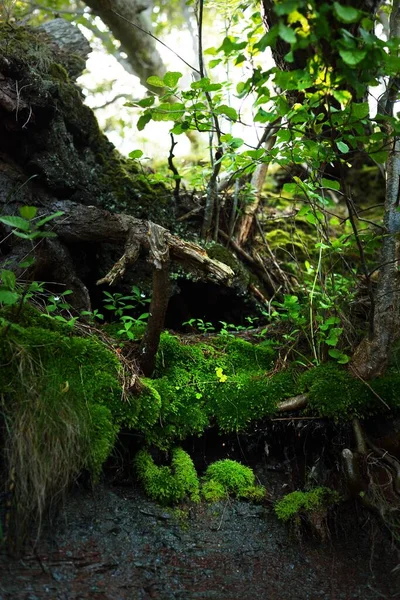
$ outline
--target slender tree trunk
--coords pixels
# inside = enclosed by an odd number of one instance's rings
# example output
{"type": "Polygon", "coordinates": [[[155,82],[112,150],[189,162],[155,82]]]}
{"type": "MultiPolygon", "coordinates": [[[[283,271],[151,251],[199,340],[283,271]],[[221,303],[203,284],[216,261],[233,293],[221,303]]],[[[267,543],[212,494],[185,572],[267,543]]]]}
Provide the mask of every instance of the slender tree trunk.
{"type": "MultiPolygon", "coordinates": [[[[388,146],[389,153],[386,168],[386,188],[384,222],[386,233],[382,238],[381,263],[375,301],[375,306],[373,318],[373,329],[371,335],[360,344],[353,356],[352,366],[356,373],[365,379],[369,379],[381,375],[387,367],[392,344],[399,337],[400,331],[399,243],[400,223],[399,201],[400,197],[400,137],[395,135],[393,130],[388,124],[388,133],[389,137],[388,146]]],[[[387,91],[379,105],[378,110],[384,115],[392,117],[400,83],[400,76],[389,81],[387,91]]],[[[390,21],[390,38],[400,38],[400,0],[394,0],[390,21]]]]}

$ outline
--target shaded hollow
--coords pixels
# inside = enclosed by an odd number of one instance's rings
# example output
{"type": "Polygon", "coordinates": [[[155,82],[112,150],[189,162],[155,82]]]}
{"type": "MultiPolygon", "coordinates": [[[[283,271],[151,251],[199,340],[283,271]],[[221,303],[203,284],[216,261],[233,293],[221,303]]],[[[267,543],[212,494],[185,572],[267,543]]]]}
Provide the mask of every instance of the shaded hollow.
{"type": "Polygon", "coordinates": [[[247,297],[238,295],[237,290],[212,283],[188,281],[182,278],[176,281],[174,292],[169,301],[166,317],[165,327],[177,331],[188,331],[182,324],[191,319],[201,319],[205,322],[210,322],[217,331],[221,329],[221,321],[231,324],[245,326],[250,325],[245,317],[253,317],[258,313],[256,303],[247,297]]]}

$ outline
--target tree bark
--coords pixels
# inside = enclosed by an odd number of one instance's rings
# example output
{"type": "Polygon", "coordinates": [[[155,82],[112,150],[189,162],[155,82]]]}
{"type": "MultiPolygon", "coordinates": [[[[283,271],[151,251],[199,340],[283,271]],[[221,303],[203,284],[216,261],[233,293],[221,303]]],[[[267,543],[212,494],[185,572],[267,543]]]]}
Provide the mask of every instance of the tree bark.
{"type": "Polygon", "coordinates": [[[138,76],[142,85],[156,93],[160,93],[160,88],[152,88],[147,82],[148,77],[155,75],[162,78],[166,71],[161,55],[157,49],[155,40],[145,32],[152,31],[151,14],[153,4],[151,0],[85,0],[86,4],[100,17],[110,30],[115,38],[121,42],[121,50],[126,53],[134,74],[138,76]]]}
{"type": "MultiPolygon", "coordinates": [[[[352,367],[357,374],[364,379],[370,379],[381,375],[387,367],[393,342],[399,338],[400,332],[399,246],[400,222],[399,202],[400,194],[400,137],[395,135],[391,125],[388,125],[388,157],[386,165],[386,189],[384,209],[384,224],[386,232],[383,236],[381,251],[381,262],[375,302],[372,333],[357,347],[352,360],[352,367]]],[[[387,92],[377,108],[383,115],[393,116],[394,106],[397,98],[400,81],[400,76],[388,82],[387,92]]],[[[400,0],[394,0],[390,21],[390,38],[400,38],[400,0]]]]}

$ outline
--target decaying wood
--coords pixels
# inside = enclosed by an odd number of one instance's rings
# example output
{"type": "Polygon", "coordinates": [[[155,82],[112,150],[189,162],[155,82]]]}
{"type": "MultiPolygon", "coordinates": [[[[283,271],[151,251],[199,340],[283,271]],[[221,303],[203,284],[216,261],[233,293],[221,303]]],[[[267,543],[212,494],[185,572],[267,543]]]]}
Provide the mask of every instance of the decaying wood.
{"type": "Polygon", "coordinates": [[[221,283],[229,283],[234,275],[232,269],[226,265],[208,256],[205,250],[196,244],[182,240],[164,228],[149,221],[141,220],[126,214],[113,214],[99,209],[93,206],[86,206],[72,202],[59,200],[53,203],[52,209],[63,211],[64,215],[55,221],[53,229],[59,238],[69,244],[74,243],[91,242],[98,243],[105,242],[125,245],[125,252],[118,262],[112,268],[98,283],[114,283],[123,276],[127,268],[135,263],[141,250],[145,250],[149,255],[149,259],[156,268],[161,258],[158,245],[154,245],[153,241],[156,234],[164,238],[168,249],[171,260],[180,264],[186,269],[199,275],[221,283]]]}
{"type": "Polygon", "coordinates": [[[127,269],[133,266],[142,251],[146,252],[153,269],[153,291],[147,328],[139,349],[139,360],[141,369],[144,375],[150,376],[154,369],[156,355],[169,299],[168,288],[170,259],[179,263],[187,270],[225,284],[230,283],[234,274],[230,267],[209,257],[201,247],[184,241],[173,235],[166,229],[149,221],[143,221],[124,214],[112,214],[92,206],[85,206],[67,201],[57,201],[52,207],[64,213],[52,226],[59,240],[69,244],[87,242],[124,244],[124,253],[107,274],[96,283],[101,284],[114,284],[123,277],[127,269]]]}
{"type": "MultiPolygon", "coordinates": [[[[253,200],[246,204],[238,220],[236,228],[236,240],[239,246],[244,246],[249,239],[250,234],[254,221],[255,216],[258,210],[261,200],[262,190],[268,171],[269,165],[269,161],[258,164],[251,178],[251,185],[255,192],[253,200]]],[[[279,119],[269,126],[265,131],[264,140],[262,145],[267,153],[273,148],[276,140],[276,134],[280,126],[281,119],[279,119]]]]}

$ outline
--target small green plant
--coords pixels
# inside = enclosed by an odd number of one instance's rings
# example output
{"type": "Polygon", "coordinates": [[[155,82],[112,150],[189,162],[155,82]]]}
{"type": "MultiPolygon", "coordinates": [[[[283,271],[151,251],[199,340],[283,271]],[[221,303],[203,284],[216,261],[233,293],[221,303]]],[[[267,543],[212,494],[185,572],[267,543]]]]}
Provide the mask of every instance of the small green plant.
{"type": "Polygon", "coordinates": [[[67,290],[57,295],[51,295],[48,299],[45,306],[45,311],[47,312],[41,313],[43,317],[51,318],[63,323],[72,329],[78,319],[78,316],[72,316],[71,311],[72,307],[65,299],[65,297],[73,293],[71,290],[67,290]],[[63,311],[65,315],[68,314],[68,317],[67,317],[60,313],[63,311]]]}
{"type": "Polygon", "coordinates": [[[149,298],[146,298],[145,294],[141,292],[137,286],[132,286],[130,294],[125,295],[121,293],[111,293],[103,290],[104,299],[103,302],[105,309],[112,312],[116,317],[121,318],[129,310],[137,309],[138,306],[143,306],[151,301],[149,298]]]}
{"type": "Polygon", "coordinates": [[[326,487],[317,487],[309,491],[295,491],[286,495],[275,504],[274,510],[278,518],[284,522],[292,521],[299,524],[302,517],[304,517],[309,513],[319,511],[325,513],[329,506],[335,505],[340,501],[341,497],[336,491],[326,487]]]}
{"type": "Polygon", "coordinates": [[[120,328],[117,332],[117,335],[128,340],[134,340],[141,336],[143,332],[141,326],[146,324],[149,314],[148,312],[144,312],[137,317],[125,314],[127,311],[136,310],[140,307],[142,307],[151,302],[151,299],[147,298],[140,290],[137,286],[132,286],[131,290],[131,294],[126,295],[119,293],[111,293],[104,290],[104,308],[113,313],[118,319],[120,323],[120,328]]]}
{"type": "Polygon", "coordinates": [[[155,464],[153,459],[148,451],[144,449],[137,454],[134,461],[138,477],[142,484],[147,495],[151,498],[163,504],[174,504],[183,500],[188,496],[193,502],[198,502],[200,498],[199,491],[199,480],[192,460],[188,454],[181,448],[174,448],[171,453],[171,466],[159,466],[155,464]]]}
{"type": "Polygon", "coordinates": [[[210,333],[215,331],[215,328],[211,322],[205,322],[203,319],[199,318],[193,318],[189,320],[182,323],[183,326],[188,325],[196,328],[202,333],[210,333]]]}
{"type": "Polygon", "coordinates": [[[251,468],[247,467],[236,461],[229,459],[223,459],[209,465],[204,475],[203,492],[204,497],[213,501],[220,500],[229,495],[256,501],[262,501],[265,497],[265,490],[263,486],[257,486],[255,483],[255,476],[251,468]]]}
{"type": "MultiPolygon", "coordinates": [[[[12,235],[32,242],[39,238],[57,237],[55,233],[51,231],[43,231],[42,227],[53,219],[63,215],[63,211],[58,211],[36,221],[37,207],[26,205],[19,208],[20,216],[0,216],[0,222],[11,228],[12,235]]],[[[21,283],[17,281],[15,273],[11,270],[2,268],[0,271],[0,305],[12,306],[22,302],[25,302],[37,294],[43,293],[44,283],[34,281],[21,283]]],[[[23,269],[32,266],[34,262],[34,255],[28,255],[24,260],[19,263],[19,267],[23,269]]]]}

